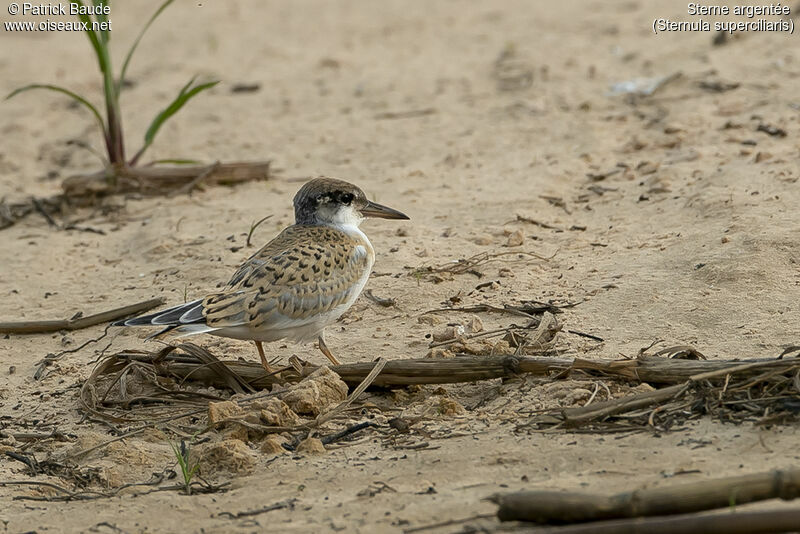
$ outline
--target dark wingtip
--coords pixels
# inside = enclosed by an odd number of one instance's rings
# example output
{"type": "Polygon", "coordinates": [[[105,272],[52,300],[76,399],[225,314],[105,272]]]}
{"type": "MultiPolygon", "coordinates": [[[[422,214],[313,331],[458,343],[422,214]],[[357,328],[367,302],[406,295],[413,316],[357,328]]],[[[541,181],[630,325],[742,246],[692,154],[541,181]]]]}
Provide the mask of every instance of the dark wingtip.
{"type": "Polygon", "coordinates": [[[112,326],[128,327],[129,326],[141,326],[153,324],[151,322],[152,316],[139,316],[126,319],[119,320],[112,323],[112,326]]]}
{"type": "Polygon", "coordinates": [[[191,302],[186,303],[151,314],[132,317],[116,321],[111,323],[112,326],[128,327],[143,326],[165,326],[170,327],[190,323],[203,321],[201,300],[196,300],[191,302]],[[183,316],[191,313],[196,311],[195,315],[183,320],[183,316]]]}

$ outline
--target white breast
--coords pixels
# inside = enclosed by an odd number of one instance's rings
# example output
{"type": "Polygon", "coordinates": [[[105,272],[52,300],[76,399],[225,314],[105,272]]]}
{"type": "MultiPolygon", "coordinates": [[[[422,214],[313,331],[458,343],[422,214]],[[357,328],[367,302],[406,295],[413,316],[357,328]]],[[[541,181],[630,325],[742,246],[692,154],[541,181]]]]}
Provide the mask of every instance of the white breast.
{"type": "Polygon", "coordinates": [[[375,259],[375,253],[370,241],[364,232],[354,224],[343,224],[336,227],[363,243],[356,246],[356,256],[364,257],[360,255],[366,255],[367,259],[367,265],[363,273],[354,286],[354,290],[351,294],[347,301],[333,309],[325,315],[325,325],[330,324],[334,322],[346,311],[351,307],[365,287],[372,271],[375,259]]]}

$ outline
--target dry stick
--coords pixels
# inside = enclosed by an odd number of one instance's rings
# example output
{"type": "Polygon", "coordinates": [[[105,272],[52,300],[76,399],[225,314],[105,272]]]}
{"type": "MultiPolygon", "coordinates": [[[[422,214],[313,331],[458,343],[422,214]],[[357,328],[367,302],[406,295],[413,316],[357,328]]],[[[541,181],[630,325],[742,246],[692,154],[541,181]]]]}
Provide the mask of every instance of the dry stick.
{"type": "Polygon", "coordinates": [[[593,340],[593,341],[604,342],[604,338],[591,334],[575,330],[570,329],[565,331],[567,332],[581,337],[593,340]]]}
{"type": "MultiPolygon", "coordinates": [[[[402,359],[388,361],[383,371],[372,384],[379,387],[469,382],[514,376],[518,374],[530,374],[540,376],[577,371],[619,379],[656,384],[684,385],[688,378],[707,379],[735,372],[740,377],[754,376],[766,369],[781,369],[788,371],[800,368],[800,360],[760,360],[744,363],[740,361],[699,361],[652,358],[617,360],[593,360],[538,357],[519,357],[511,355],[497,355],[490,357],[461,356],[451,359],[402,359]],[[698,374],[708,371],[714,374],[704,377],[698,374]]],[[[184,355],[171,355],[159,363],[162,371],[181,378],[191,374],[192,379],[225,388],[225,382],[215,373],[208,369],[199,368],[199,362],[193,362],[184,355]]],[[[279,381],[273,377],[266,377],[260,363],[243,361],[221,361],[229,368],[256,389],[264,389],[279,381]]],[[[330,367],[350,386],[356,387],[372,370],[373,363],[356,363],[330,367]]],[[[158,354],[127,351],[110,357],[122,361],[137,361],[154,364],[158,354]]],[[[285,377],[297,381],[318,368],[310,364],[303,376],[285,377]]],[[[593,410],[604,404],[592,404],[593,410]]]]}
{"type": "Polygon", "coordinates": [[[565,522],[578,522],[617,518],[665,515],[687,513],[726,507],[777,498],[791,500],[800,496],[800,469],[788,469],[749,475],[722,478],[672,486],[644,489],[621,493],[612,496],[604,495],[554,491],[529,491],[507,494],[496,494],[488,498],[500,506],[497,514],[500,521],[530,521],[542,523],[565,522]]]}
{"type": "Polygon", "coordinates": [[[361,430],[375,426],[377,426],[376,424],[368,421],[365,421],[348,427],[336,433],[321,437],[320,440],[324,445],[332,444],[361,430]]]}
{"type": "Polygon", "coordinates": [[[217,514],[218,517],[227,516],[231,519],[238,519],[244,517],[250,517],[276,510],[288,508],[293,508],[297,500],[293,498],[288,500],[279,502],[271,505],[254,510],[246,511],[235,513],[224,511],[217,514]]]}
{"type": "Polygon", "coordinates": [[[466,312],[467,313],[491,312],[500,313],[506,313],[523,317],[530,319],[537,319],[536,316],[519,310],[513,307],[507,306],[503,308],[486,304],[477,306],[465,307],[441,308],[429,310],[420,314],[423,315],[437,313],[466,312]]]}
{"type": "Polygon", "coordinates": [[[707,534],[727,534],[782,533],[796,531],[800,521],[800,509],[751,512],[738,512],[729,514],[699,515],[695,514],[677,515],[672,516],[601,521],[562,527],[533,527],[514,529],[514,533],[547,534],[693,534],[700,532],[707,534]]]}
{"type": "MultiPolygon", "coordinates": [[[[383,372],[374,380],[373,385],[382,387],[418,384],[435,384],[468,382],[513,376],[522,372],[544,375],[550,372],[568,369],[568,364],[561,365],[545,358],[534,362],[526,362],[526,369],[521,368],[520,359],[513,356],[499,356],[495,357],[461,357],[451,360],[420,359],[387,361],[383,372]]],[[[225,382],[220,379],[219,375],[207,369],[199,368],[198,364],[168,359],[160,364],[161,372],[181,378],[191,373],[194,380],[220,387],[226,387],[225,382]]],[[[278,382],[274,377],[266,377],[262,365],[255,362],[233,361],[222,362],[256,389],[265,389],[278,382]]],[[[358,363],[330,367],[338,375],[351,387],[357,387],[373,369],[373,363],[358,363]]],[[[153,355],[128,352],[117,356],[122,361],[133,361],[151,362],[155,359],[153,355]]],[[[315,370],[316,366],[309,365],[308,370],[301,375],[283,377],[296,382],[315,370]]]]}
{"type": "MultiPolygon", "coordinates": [[[[607,401],[588,406],[562,409],[562,414],[568,424],[575,424],[603,418],[618,413],[644,407],[659,402],[679,396],[689,389],[692,385],[701,381],[755,369],[760,369],[768,366],[781,367],[773,364],[783,360],[769,360],[767,361],[738,364],[730,367],[704,372],[690,376],[686,382],[654,391],[607,401]]],[[[796,362],[787,362],[791,365],[783,367],[784,371],[800,364],[796,362]]],[[[666,360],[676,362],[682,360],[666,360]]],[[[704,361],[701,363],[712,363],[704,361]]]]}
{"type": "Polygon", "coordinates": [[[163,298],[156,298],[134,304],[76,319],[9,322],[0,322],[0,334],[32,334],[54,332],[62,330],[76,330],[115,320],[126,316],[145,311],[164,303],[163,298]]]}
{"type": "MultiPolygon", "coordinates": [[[[396,360],[385,362],[381,376],[374,379],[372,383],[377,386],[468,382],[479,380],[512,376],[522,371],[519,366],[520,360],[512,355],[502,357],[461,357],[451,360],[420,359],[408,360],[396,360]]],[[[371,364],[348,364],[331,367],[346,383],[351,384],[362,378],[371,364]]],[[[537,370],[544,374],[553,369],[548,363],[542,362],[537,370]]]]}
{"type": "MultiPolygon", "coordinates": [[[[0,230],[11,226],[40,208],[50,207],[51,212],[60,213],[62,205],[68,202],[79,204],[94,204],[98,197],[131,192],[148,195],[160,195],[190,183],[202,174],[207,173],[203,180],[209,184],[231,185],[251,181],[266,180],[271,177],[270,161],[258,161],[192,166],[164,167],[146,166],[126,167],[119,169],[106,168],[94,173],[71,176],[62,181],[63,194],[37,199],[35,203],[30,201],[9,204],[0,198],[0,230]],[[110,180],[109,176],[115,176],[117,180],[110,180]]],[[[79,230],[94,231],[93,229],[75,227],[79,230]]]]}
{"type": "Polygon", "coordinates": [[[448,526],[464,523],[475,520],[484,519],[488,519],[494,517],[494,514],[479,514],[467,518],[446,520],[431,524],[408,528],[403,530],[403,534],[410,534],[427,530],[437,529],[448,526]]]}
{"type": "Polygon", "coordinates": [[[159,193],[186,185],[202,174],[207,174],[203,179],[209,184],[233,184],[256,180],[264,180],[270,177],[270,160],[261,162],[217,163],[211,165],[167,167],[150,167],[146,166],[128,167],[115,171],[118,179],[114,181],[108,180],[108,171],[105,169],[92,174],[71,176],[62,182],[64,196],[71,199],[84,197],[93,198],[98,196],[131,192],[137,192],[145,194],[159,193]]]}
{"type": "Polygon", "coordinates": [[[681,384],[653,391],[611,400],[576,408],[564,408],[561,412],[566,422],[571,425],[604,418],[608,416],[641,408],[679,396],[689,389],[689,384],[681,384]]]}

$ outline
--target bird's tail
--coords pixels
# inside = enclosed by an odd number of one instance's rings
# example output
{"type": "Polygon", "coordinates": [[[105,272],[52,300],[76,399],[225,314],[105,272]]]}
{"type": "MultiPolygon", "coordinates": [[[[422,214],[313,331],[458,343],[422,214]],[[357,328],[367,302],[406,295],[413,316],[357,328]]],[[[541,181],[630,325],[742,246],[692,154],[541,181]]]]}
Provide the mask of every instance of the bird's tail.
{"type": "Polygon", "coordinates": [[[161,332],[158,335],[165,333],[176,328],[187,327],[193,334],[208,329],[203,313],[202,298],[191,302],[176,306],[154,313],[135,317],[114,322],[112,326],[164,326],[168,328],[161,332]]]}

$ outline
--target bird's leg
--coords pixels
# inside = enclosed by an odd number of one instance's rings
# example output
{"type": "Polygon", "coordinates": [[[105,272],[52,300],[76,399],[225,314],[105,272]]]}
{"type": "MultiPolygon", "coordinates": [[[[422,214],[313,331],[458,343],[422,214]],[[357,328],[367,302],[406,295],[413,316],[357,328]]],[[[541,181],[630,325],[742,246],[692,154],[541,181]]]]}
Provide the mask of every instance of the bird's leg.
{"type": "Polygon", "coordinates": [[[327,346],[324,339],[323,335],[320,335],[318,339],[319,348],[324,355],[335,365],[341,365],[341,363],[331,352],[327,346]]]}
{"type": "Polygon", "coordinates": [[[253,340],[259,354],[261,361],[263,367],[268,374],[272,374],[274,372],[267,360],[264,353],[263,346],[261,341],[257,341],[253,340]]]}

